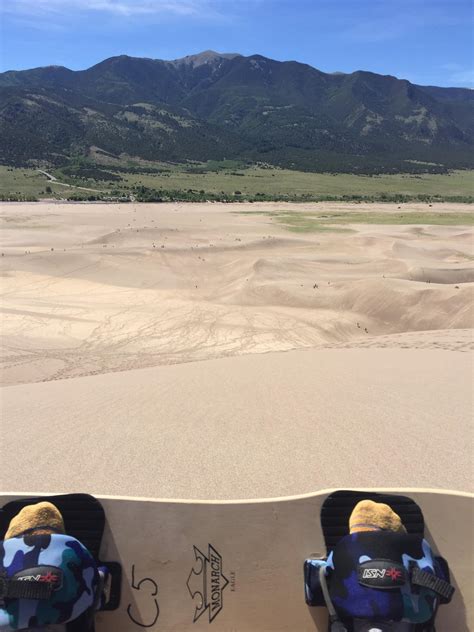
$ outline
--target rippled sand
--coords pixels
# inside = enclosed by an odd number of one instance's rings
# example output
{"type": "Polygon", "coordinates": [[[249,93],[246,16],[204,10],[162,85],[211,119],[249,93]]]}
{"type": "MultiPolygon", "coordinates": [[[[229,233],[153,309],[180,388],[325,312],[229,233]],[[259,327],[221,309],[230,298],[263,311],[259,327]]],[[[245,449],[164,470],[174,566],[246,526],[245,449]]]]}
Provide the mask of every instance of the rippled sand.
{"type": "MultiPolygon", "coordinates": [[[[238,212],[259,209],[259,205],[204,204],[200,205],[4,204],[2,214],[2,286],[3,384],[57,379],[251,353],[316,347],[322,344],[378,345],[382,335],[429,330],[469,328],[473,325],[474,267],[474,233],[471,228],[452,226],[351,225],[354,232],[291,233],[267,215],[243,215],[238,212]]],[[[364,210],[364,205],[319,204],[318,208],[364,210]]],[[[291,207],[291,205],[260,205],[265,211],[291,207]]],[[[375,211],[395,209],[393,205],[367,206],[375,211]]],[[[403,211],[418,210],[424,205],[406,205],[403,211]]],[[[457,209],[451,205],[436,205],[437,210],[457,209]]],[[[315,205],[292,207],[302,211],[315,205]]]]}
{"type": "MultiPolygon", "coordinates": [[[[353,232],[292,233],[269,216],[254,211],[315,209],[314,205],[262,204],[143,205],[65,204],[4,204],[1,212],[2,328],[2,427],[5,438],[0,468],[3,489],[39,489],[31,471],[38,458],[54,458],[57,468],[43,474],[40,484],[45,491],[80,490],[134,495],[229,498],[299,493],[332,486],[412,486],[469,488],[472,458],[467,439],[471,434],[473,361],[474,231],[466,226],[349,225],[353,232]],[[28,452],[21,449],[26,435],[30,439],[28,452]],[[21,467],[11,469],[11,454],[21,467]],[[67,445],[74,445],[73,463],[67,445]]],[[[318,210],[393,211],[397,206],[318,204],[318,210]]],[[[429,211],[468,211],[467,206],[437,205],[429,211]]],[[[403,212],[426,210],[426,205],[404,205],[403,212]]]]}

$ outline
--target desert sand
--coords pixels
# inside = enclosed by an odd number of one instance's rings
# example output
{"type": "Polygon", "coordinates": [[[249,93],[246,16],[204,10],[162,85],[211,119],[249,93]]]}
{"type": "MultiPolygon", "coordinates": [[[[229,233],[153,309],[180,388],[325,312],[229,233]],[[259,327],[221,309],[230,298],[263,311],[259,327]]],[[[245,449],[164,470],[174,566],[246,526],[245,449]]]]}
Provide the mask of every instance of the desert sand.
{"type": "MultiPolygon", "coordinates": [[[[396,205],[300,204],[155,204],[35,204],[4,204],[1,210],[2,338],[0,487],[6,490],[64,491],[81,490],[104,494],[192,498],[242,498],[303,493],[334,486],[421,486],[472,489],[474,230],[465,226],[352,224],[352,232],[291,233],[270,216],[255,211],[290,210],[395,211],[396,205]]],[[[452,212],[470,210],[464,205],[436,205],[433,211],[452,212]]],[[[403,213],[428,210],[425,204],[404,204],[403,213]]]]}

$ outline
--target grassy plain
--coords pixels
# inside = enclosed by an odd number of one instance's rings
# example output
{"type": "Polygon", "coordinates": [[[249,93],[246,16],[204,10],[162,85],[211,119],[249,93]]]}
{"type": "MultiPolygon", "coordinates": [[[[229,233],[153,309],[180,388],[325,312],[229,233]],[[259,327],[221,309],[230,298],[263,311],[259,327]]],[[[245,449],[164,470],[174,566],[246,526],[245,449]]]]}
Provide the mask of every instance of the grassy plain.
{"type": "Polygon", "coordinates": [[[438,196],[443,199],[472,198],[474,187],[474,171],[456,171],[446,174],[431,174],[357,175],[302,172],[256,166],[244,168],[228,161],[221,163],[211,163],[200,165],[157,164],[153,167],[146,167],[146,172],[138,173],[115,169],[110,165],[102,167],[101,180],[66,175],[59,169],[51,171],[59,182],[50,182],[47,177],[34,169],[20,169],[0,166],[0,194],[4,199],[11,195],[26,199],[57,198],[66,199],[73,195],[87,199],[91,193],[73,187],[86,187],[97,191],[98,195],[126,196],[140,189],[156,191],[178,191],[214,195],[223,194],[236,197],[270,196],[274,199],[299,198],[303,199],[348,196],[372,198],[379,200],[395,195],[412,196],[438,196]],[[107,172],[121,178],[117,181],[103,179],[107,172]],[[59,183],[69,183],[72,187],[66,187],[59,183]]]}
{"type": "MultiPolygon", "coordinates": [[[[15,168],[4,166],[0,166],[0,194],[7,195],[15,195],[26,198],[55,197],[50,193],[46,194],[46,187],[49,183],[46,177],[34,169],[15,168]]],[[[58,193],[64,194],[63,188],[59,185],[54,188],[58,189],[58,193]]]]}
{"type": "Polygon", "coordinates": [[[268,169],[253,167],[245,170],[236,170],[232,172],[224,170],[190,173],[176,169],[167,173],[153,174],[123,174],[125,182],[131,186],[138,184],[153,188],[203,190],[215,193],[223,192],[231,194],[239,191],[243,194],[255,195],[261,193],[277,196],[294,195],[309,195],[313,196],[362,195],[400,194],[413,195],[423,194],[447,196],[462,196],[472,194],[474,186],[474,171],[458,171],[448,174],[431,174],[415,175],[407,174],[368,176],[345,174],[313,173],[293,171],[281,169],[268,169]]]}

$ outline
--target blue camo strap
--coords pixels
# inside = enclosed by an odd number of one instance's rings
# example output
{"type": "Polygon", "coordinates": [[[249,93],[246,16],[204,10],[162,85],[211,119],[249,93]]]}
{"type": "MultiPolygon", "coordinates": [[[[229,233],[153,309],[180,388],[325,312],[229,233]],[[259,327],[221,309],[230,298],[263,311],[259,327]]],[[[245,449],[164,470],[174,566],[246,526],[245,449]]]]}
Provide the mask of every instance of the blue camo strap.
{"type": "Polygon", "coordinates": [[[317,575],[321,564],[325,566],[331,600],[337,612],[342,619],[359,619],[373,621],[403,621],[409,623],[424,623],[431,620],[435,614],[440,601],[435,591],[428,587],[437,585],[450,586],[427,541],[415,535],[401,534],[385,531],[379,532],[360,532],[348,535],[341,539],[326,561],[318,560],[307,560],[307,564],[315,570],[309,576],[313,579],[306,583],[306,599],[311,604],[318,589],[317,575]],[[412,579],[414,569],[418,569],[426,580],[424,585],[416,584],[412,579]],[[432,577],[441,581],[428,581],[432,577]]]}
{"type": "MultiPolygon", "coordinates": [[[[27,535],[16,537],[0,542],[0,575],[4,580],[5,585],[18,587],[20,582],[50,584],[51,589],[47,598],[10,598],[8,588],[0,608],[0,631],[21,630],[26,628],[65,623],[76,619],[96,604],[99,575],[95,560],[87,549],[77,540],[71,536],[60,534],[50,535],[27,535]]],[[[19,594],[27,594],[20,590],[19,594]]]]}

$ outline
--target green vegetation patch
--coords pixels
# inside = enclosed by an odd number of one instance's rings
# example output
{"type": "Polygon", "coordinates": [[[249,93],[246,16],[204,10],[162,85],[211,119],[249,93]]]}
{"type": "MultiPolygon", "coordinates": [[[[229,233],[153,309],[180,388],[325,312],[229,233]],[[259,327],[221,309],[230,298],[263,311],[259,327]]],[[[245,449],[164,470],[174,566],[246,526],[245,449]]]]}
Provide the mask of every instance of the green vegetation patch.
{"type": "Polygon", "coordinates": [[[455,171],[445,174],[404,174],[373,176],[301,172],[275,168],[260,164],[247,165],[235,160],[176,163],[159,162],[143,164],[125,163],[121,165],[99,164],[88,158],[76,157],[69,164],[50,171],[59,181],[51,181],[36,169],[0,166],[0,200],[30,200],[46,198],[66,199],[71,197],[85,199],[93,195],[108,201],[128,199],[139,202],[168,201],[199,202],[208,200],[227,202],[257,202],[261,201],[316,202],[323,201],[346,202],[389,202],[399,204],[409,202],[435,202],[474,203],[474,171],[455,171]],[[80,187],[87,189],[81,193],[80,187]]]}
{"type": "Polygon", "coordinates": [[[344,213],[333,214],[328,220],[337,223],[372,224],[400,224],[404,225],[409,224],[442,225],[474,225],[474,213],[462,212],[451,213],[435,212],[422,212],[392,213],[388,212],[382,213],[375,212],[357,213],[348,212],[344,213]]]}
{"type": "Polygon", "coordinates": [[[62,175],[68,178],[80,179],[84,181],[115,182],[122,181],[123,178],[118,174],[107,171],[95,166],[70,165],[62,168],[63,169],[57,171],[58,175],[62,175]]]}
{"type": "Polygon", "coordinates": [[[44,175],[40,174],[37,170],[25,168],[20,169],[6,166],[0,166],[0,200],[23,201],[34,201],[41,197],[55,197],[52,193],[46,193],[46,188],[51,184],[44,175]]]}
{"type": "Polygon", "coordinates": [[[279,211],[272,213],[264,213],[273,217],[288,229],[294,232],[346,231],[351,230],[337,226],[341,224],[372,224],[395,225],[474,225],[474,213],[458,212],[453,213],[421,212],[408,212],[404,213],[388,212],[381,213],[377,212],[325,212],[321,214],[298,212],[279,211]]]}
{"type": "Polygon", "coordinates": [[[297,213],[291,213],[285,212],[285,214],[277,214],[276,217],[277,221],[285,226],[290,231],[299,233],[316,232],[354,232],[351,229],[333,225],[329,223],[326,223],[318,218],[303,214],[297,213]]]}

